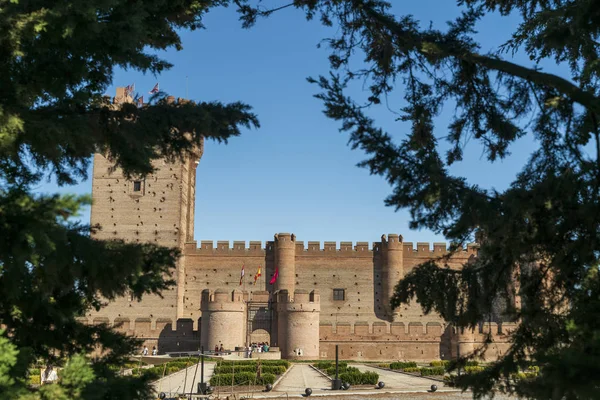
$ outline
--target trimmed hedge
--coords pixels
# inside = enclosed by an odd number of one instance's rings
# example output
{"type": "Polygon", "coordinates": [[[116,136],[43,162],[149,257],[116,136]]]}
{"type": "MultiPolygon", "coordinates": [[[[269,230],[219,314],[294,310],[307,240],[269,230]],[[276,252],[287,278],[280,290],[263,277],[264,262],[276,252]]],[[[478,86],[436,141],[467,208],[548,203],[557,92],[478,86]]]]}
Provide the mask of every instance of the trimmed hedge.
{"type": "MultiPolygon", "coordinates": [[[[326,370],[330,368],[335,368],[335,362],[333,361],[321,361],[314,364],[313,365],[318,369],[322,370],[326,370]]],[[[348,363],[344,361],[339,361],[338,364],[340,369],[344,369],[348,367],[348,363]]]]}
{"type": "Polygon", "coordinates": [[[379,375],[375,372],[363,372],[365,373],[357,372],[346,372],[339,375],[339,378],[343,381],[341,382],[346,382],[352,385],[370,384],[375,385],[379,379],[379,375]]]}
{"type": "Polygon", "coordinates": [[[481,366],[467,366],[464,368],[464,372],[467,373],[475,373],[482,372],[485,368],[481,366]]]}
{"type": "Polygon", "coordinates": [[[449,360],[435,360],[430,362],[430,366],[433,367],[443,367],[447,368],[449,365],[451,361],[449,360]]]}
{"type": "MultiPolygon", "coordinates": [[[[347,366],[343,368],[340,365],[339,370],[339,374],[349,372],[361,372],[355,367],[347,366]]],[[[335,366],[324,370],[324,371],[327,375],[331,376],[335,376],[335,372],[336,372],[335,366]]]]}
{"type": "MultiPolygon", "coordinates": [[[[257,369],[257,365],[221,365],[214,368],[214,374],[219,374],[245,372],[249,372],[256,373],[257,369]]],[[[261,365],[261,373],[269,373],[277,375],[283,374],[287,369],[284,365],[261,365]]]]}
{"type": "Polygon", "coordinates": [[[408,367],[403,369],[403,372],[411,373],[420,372],[421,367],[408,367]]]}
{"type": "MultiPolygon", "coordinates": [[[[258,364],[258,360],[240,360],[242,361],[234,360],[236,361],[230,360],[225,361],[220,361],[216,364],[219,366],[231,365],[240,366],[244,365],[245,366],[258,364]]],[[[290,368],[290,362],[286,360],[260,360],[261,366],[285,366],[286,368],[290,368]]]]}
{"type": "Polygon", "coordinates": [[[421,368],[420,370],[421,376],[443,376],[447,370],[443,367],[432,367],[430,368],[421,368]]]}
{"type": "Polygon", "coordinates": [[[230,386],[232,383],[232,379],[234,385],[259,385],[274,384],[276,377],[274,374],[270,374],[266,373],[262,374],[258,379],[255,373],[245,372],[235,373],[235,375],[230,373],[213,375],[210,381],[210,386],[230,386]]]}
{"type": "Polygon", "coordinates": [[[417,367],[417,363],[412,361],[408,362],[398,362],[390,363],[389,366],[390,369],[394,369],[403,370],[407,368],[413,368],[417,367]]]}
{"type": "MultiPolygon", "coordinates": [[[[457,365],[450,360],[435,360],[430,362],[430,366],[433,367],[443,367],[447,370],[449,370],[452,364],[453,365],[457,365]]],[[[479,362],[475,360],[468,360],[465,364],[464,363],[465,367],[474,367],[479,366],[479,362]]]]}

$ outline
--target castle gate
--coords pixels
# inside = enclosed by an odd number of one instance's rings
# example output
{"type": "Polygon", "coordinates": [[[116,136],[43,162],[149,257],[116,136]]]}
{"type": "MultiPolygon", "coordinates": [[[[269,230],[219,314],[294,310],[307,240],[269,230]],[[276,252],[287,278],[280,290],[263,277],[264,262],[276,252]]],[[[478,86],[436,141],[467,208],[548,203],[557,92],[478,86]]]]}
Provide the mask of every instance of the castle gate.
{"type": "Polygon", "coordinates": [[[248,336],[247,340],[248,344],[253,343],[267,342],[272,344],[271,336],[272,332],[272,319],[273,311],[269,302],[257,302],[249,301],[247,309],[247,328],[248,336]]]}

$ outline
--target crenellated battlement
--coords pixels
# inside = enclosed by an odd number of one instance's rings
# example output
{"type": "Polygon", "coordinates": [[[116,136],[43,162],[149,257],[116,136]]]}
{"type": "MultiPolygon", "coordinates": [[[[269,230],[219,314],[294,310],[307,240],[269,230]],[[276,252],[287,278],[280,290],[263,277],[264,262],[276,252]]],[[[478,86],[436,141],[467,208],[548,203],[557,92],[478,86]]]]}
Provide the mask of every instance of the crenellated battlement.
{"type": "MultiPolygon", "coordinates": [[[[394,236],[387,242],[374,242],[370,243],[365,241],[354,242],[346,241],[339,242],[331,241],[300,241],[292,239],[296,256],[318,256],[323,257],[332,256],[337,257],[341,256],[370,258],[389,247],[393,242],[403,247],[403,258],[414,258],[437,257],[448,254],[448,245],[443,242],[439,243],[417,242],[415,246],[414,242],[402,242],[402,237],[394,236]]],[[[279,244],[274,241],[232,241],[220,241],[202,240],[199,247],[196,241],[187,242],[184,247],[184,254],[210,255],[221,254],[235,256],[264,256],[279,244]]],[[[472,255],[477,255],[479,244],[471,243],[456,255],[468,257],[472,255]]]]}

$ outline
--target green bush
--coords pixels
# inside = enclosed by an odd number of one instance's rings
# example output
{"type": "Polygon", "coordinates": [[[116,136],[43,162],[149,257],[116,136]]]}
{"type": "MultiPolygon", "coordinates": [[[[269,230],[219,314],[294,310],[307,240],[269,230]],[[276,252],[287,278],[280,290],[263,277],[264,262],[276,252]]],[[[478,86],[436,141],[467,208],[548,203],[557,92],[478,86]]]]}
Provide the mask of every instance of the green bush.
{"type": "Polygon", "coordinates": [[[443,376],[445,373],[445,368],[443,367],[433,367],[429,368],[421,368],[420,370],[421,376],[443,376]]]}
{"type": "MultiPolygon", "coordinates": [[[[347,365],[344,367],[340,366],[338,371],[341,375],[341,373],[350,372],[361,372],[357,369],[359,368],[348,366],[347,365]]],[[[323,371],[328,375],[331,376],[335,376],[336,369],[335,366],[333,366],[323,371]]]]}
{"type": "Polygon", "coordinates": [[[260,385],[273,384],[276,379],[276,375],[267,373],[261,374],[261,378],[257,378],[256,373],[245,372],[235,373],[235,375],[230,373],[226,374],[218,374],[214,375],[210,380],[210,386],[230,386],[232,383],[232,379],[234,385],[260,385]]]}
{"type": "MultiPolygon", "coordinates": [[[[331,361],[321,361],[314,364],[315,367],[323,371],[330,368],[335,368],[335,362],[331,361]]],[[[344,361],[339,361],[338,364],[340,369],[345,369],[348,365],[348,363],[344,361]]]]}
{"type": "Polygon", "coordinates": [[[403,368],[403,372],[411,373],[420,372],[421,367],[410,367],[406,368],[403,368]]]}
{"type": "MultiPolygon", "coordinates": [[[[256,363],[252,365],[224,365],[216,366],[214,370],[214,374],[219,374],[243,372],[249,372],[256,373],[258,367],[256,363]]],[[[287,370],[286,366],[282,365],[261,365],[261,369],[262,373],[270,373],[276,375],[282,374],[287,370]]]]}
{"type": "Polygon", "coordinates": [[[220,374],[243,372],[253,372],[255,373],[257,369],[257,365],[218,365],[220,366],[215,366],[214,373],[215,374],[220,374]]]}
{"type": "Polygon", "coordinates": [[[481,372],[486,368],[479,366],[467,366],[464,368],[464,372],[467,373],[476,373],[481,372]]]}
{"type": "MultiPolygon", "coordinates": [[[[230,360],[226,361],[220,361],[216,364],[220,366],[223,365],[234,365],[238,366],[245,365],[256,365],[258,362],[258,360],[244,360],[240,361],[236,360],[230,360]]],[[[266,366],[284,366],[287,368],[291,367],[289,361],[285,360],[260,360],[261,365],[266,366]]]]}
{"type": "Polygon", "coordinates": [[[378,364],[377,366],[381,368],[385,368],[390,369],[390,363],[384,363],[382,364],[378,364]]]}
{"type": "Polygon", "coordinates": [[[341,382],[346,382],[352,385],[371,384],[376,385],[379,379],[379,375],[375,372],[363,372],[365,373],[357,372],[346,372],[339,375],[339,378],[343,381],[341,382]]]}
{"type": "Polygon", "coordinates": [[[34,375],[33,374],[29,376],[29,384],[32,385],[40,385],[41,383],[41,378],[40,374],[34,375]]]}
{"type": "Polygon", "coordinates": [[[447,368],[450,364],[450,360],[435,360],[430,362],[430,366],[433,367],[443,367],[447,368]]]}
{"type": "Polygon", "coordinates": [[[479,362],[475,360],[469,360],[466,362],[466,366],[479,366],[479,362]]]}
{"type": "Polygon", "coordinates": [[[389,367],[390,369],[394,369],[403,370],[407,368],[413,368],[417,367],[417,363],[412,361],[408,362],[397,362],[391,363],[389,367]]]}

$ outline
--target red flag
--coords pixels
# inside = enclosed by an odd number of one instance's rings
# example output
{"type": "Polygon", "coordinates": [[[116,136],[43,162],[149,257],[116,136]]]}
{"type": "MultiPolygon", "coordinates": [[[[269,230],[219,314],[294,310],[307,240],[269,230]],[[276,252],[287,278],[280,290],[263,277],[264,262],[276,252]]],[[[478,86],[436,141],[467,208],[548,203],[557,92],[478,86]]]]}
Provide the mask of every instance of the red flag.
{"type": "Polygon", "coordinates": [[[278,269],[277,266],[274,274],[269,283],[271,284],[271,285],[275,283],[278,277],[279,271],[278,273],[278,269]]]}
{"type": "Polygon", "coordinates": [[[156,84],[153,88],[149,93],[152,94],[158,93],[159,91],[159,83],[156,83],[156,84]]]}
{"type": "Polygon", "coordinates": [[[242,285],[244,274],[245,276],[245,265],[243,265],[242,268],[241,272],[240,281],[239,285],[242,285]]]}

